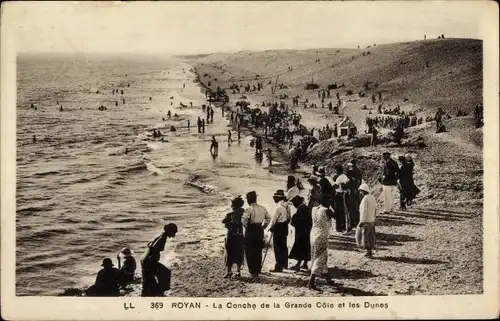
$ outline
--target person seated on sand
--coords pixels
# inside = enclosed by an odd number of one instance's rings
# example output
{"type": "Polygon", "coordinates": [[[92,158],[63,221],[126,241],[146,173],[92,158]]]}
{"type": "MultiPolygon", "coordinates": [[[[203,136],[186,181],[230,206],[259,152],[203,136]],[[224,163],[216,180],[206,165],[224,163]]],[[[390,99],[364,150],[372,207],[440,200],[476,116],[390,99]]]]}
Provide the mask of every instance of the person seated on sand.
{"type": "Polygon", "coordinates": [[[96,279],[95,284],[89,288],[86,292],[87,296],[97,296],[101,297],[108,296],[120,296],[119,287],[124,284],[123,275],[120,270],[116,269],[111,259],[106,257],[102,262],[102,269],[98,273],[96,279]]]}
{"type": "Polygon", "coordinates": [[[63,109],[62,104],[59,109],[59,111],[63,111],[63,109]]]}
{"type": "Polygon", "coordinates": [[[170,290],[171,278],[171,271],[160,262],[160,252],[164,251],[167,238],[171,238],[175,237],[178,230],[177,225],[173,223],[170,223],[164,226],[164,232],[150,243],[148,243],[147,250],[141,261],[142,271],[142,288],[141,297],[154,297],[163,296],[165,291],[170,290]]]}
{"type": "Polygon", "coordinates": [[[173,117],[175,118],[179,118],[179,116],[176,112],[173,117]]]}
{"type": "Polygon", "coordinates": [[[237,267],[236,274],[236,278],[241,278],[241,269],[244,259],[244,239],[242,219],[244,212],[243,208],[244,202],[240,195],[231,201],[231,205],[232,211],[226,215],[222,222],[227,230],[227,233],[225,241],[225,245],[226,255],[225,260],[227,271],[223,278],[230,278],[232,275],[232,267],[235,263],[237,267]]]}
{"type": "Polygon", "coordinates": [[[132,252],[129,248],[125,247],[121,251],[117,256],[118,264],[118,266],[123,275],[123,278],[124,282],[132,282],[134,279],[135,272],[137,266],[135,258],[132,256],[132,252]],[[123,265],[121,265],[121,260],[123,256],[123,265]]]}

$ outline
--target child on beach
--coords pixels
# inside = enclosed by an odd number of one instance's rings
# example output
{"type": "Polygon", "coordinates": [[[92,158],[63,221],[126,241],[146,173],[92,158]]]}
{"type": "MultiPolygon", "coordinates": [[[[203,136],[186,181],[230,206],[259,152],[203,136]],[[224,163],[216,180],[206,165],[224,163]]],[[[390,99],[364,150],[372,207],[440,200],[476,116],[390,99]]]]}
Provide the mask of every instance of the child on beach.
{"type": "Polygon", "coordinates": [[[360,221],[357,227],[356,232],[356,241],[358,246],[363,248],[367,251],[365,255],[367,257],[372,258],[372,251],[375,245],[376,240],[375,237],[375,228],[376,206],[376,201],[373,195],[370,194],[369,188],[367,184],[363,183],[359,188],[360,193],[363,195],[360,206],[360,221]]]}

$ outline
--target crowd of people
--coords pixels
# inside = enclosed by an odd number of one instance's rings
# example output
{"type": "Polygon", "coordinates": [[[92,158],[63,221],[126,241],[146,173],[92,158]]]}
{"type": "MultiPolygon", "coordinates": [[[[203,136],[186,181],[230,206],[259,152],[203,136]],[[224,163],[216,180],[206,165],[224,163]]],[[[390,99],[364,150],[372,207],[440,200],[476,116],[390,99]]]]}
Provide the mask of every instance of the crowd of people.
{"type": "MultiPolygon", "coordinates": [[[[279,273],[286,269],[297,271],[304,270],[310,273],[308,288],[321,291],[316,284],[316,277],[324,277],[328,283],[333,284],[331,277],[327,272],[328,262],[327,248],[331,228],[342,234],[351,234],[355,229],[355,235],[358,246],[366,250],[365,256],[371,259],[376,243],[375,237],[376,215],[376,201],[353,158],[345,167],[337,165],[331,179],[327,176],[324,168],[314,166],[312,174],[307,179],[310,186],[305,197],[301,196],[305,187],[293,176],[288,176],[286,188],[277,190],[273,196],[275,207],[271,214],[265,207],[257,203],[257,195],[254,190],[245,195],[249,208],[243,210],[244,202],[240,195],[231,201],[231,212],[227,213],[222,221],[227,230],[225,242],[225,261],[227,269],[224,279],[233,277],[233,266],[236,265],[235,278],[241,278],[241,269],[245,260],[251,277],[256,279],[261,273],[271,238],[276,262],[270,273],[279,273]],[[287,238],[290,224],[296,230],[292,249],[288,251],[287,238]],[[297,262],[289,268],[288,259],[292,259],[297,262]],[[297,209],[292,216],[292,207],[297,209]]],[[[411,205],[420,191],[415,185],[413,179],[414,164],[410,155],[399,156],[400,167],[387,151],[383,154],[382,175],[379,180],[382,185],[384,198],[384,213],[394,212],[394,196],[398,188],[400,196],[400,209],[404,210],[411,205]]]]}

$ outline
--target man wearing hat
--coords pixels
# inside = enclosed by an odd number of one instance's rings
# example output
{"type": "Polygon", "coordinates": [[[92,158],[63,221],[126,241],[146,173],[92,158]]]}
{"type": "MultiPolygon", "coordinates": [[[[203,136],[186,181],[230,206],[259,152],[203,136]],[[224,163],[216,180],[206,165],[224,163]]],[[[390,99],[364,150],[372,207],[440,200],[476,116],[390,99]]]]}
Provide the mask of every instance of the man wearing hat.
{"type": "Polygon", "coordinates": [[[326,173],[324,167],[319,167],[318,172],[319,173],[317,173],[320,178],[318,184],[319,182],[321,193],[321,197],[325,197],[329,199],[333,198],[333,188],[330,182],[326,177],[326,173]]]}
{"type": "Polygon", "coordinates": [[[110,258],[105,258],[102,262],[102,269],[98,272],[95,283],[92,287],[87,290],[87,296],[120,296],[119,287],[124,284],[122,274],[119,270],[115,268],[113,263],[110,258]]]}
{"type": "Polygon", "coordinates": [[[367,184],[363,183],[359,188],[360,192],[363,196],[360,206],[360,221],[356,230],[356,237],[357,245],[367,250],[366,256],[372,258],[372,251],[375,245],[375,229],[376,207],[376,201],[373,195],[370,194],[369,188],[367,184]]]}
{"type": "Polygon", "coordinates": [[[400,171],[397,163],[391,158],[391,154],[388,152],[383,152],[383,159],[384,161],[382,170],[383,174],[381,179],[381,183],[383,187],[384,201],[384,213],[389,213],[393,211],[394,203],[394,196],[397,190],[397,184],[399,177],[399,173],[400,171]]]}
{"type": "Polygon", "coordinates": [[[247,203],[249,204],[249,208],[246,209],[242,217],[242,223],[245,230],[245,250],[247,265],[250,273],[252,277],[256,277],[261,273],[262,263],[262,250],[264,247],[264,228],[269,222],[271,218],[267,210],[264,206],[257,204],[257,195],[255,191],[251,191],[246,194],[247,203]]]}
{"type": "Polygon", "coordinates": [[[278,190],[273,194],[273,199],[277,206],[271,218],[271,220],[266,230],[272,232],[275,257],[276,262],[275,267],[271,272],[282,272],[284,268],[288,268],[288,251],[287,244],[288,226],[291,216],[291,211],[287,202],[287,199],[283,190],[278,190]]]}

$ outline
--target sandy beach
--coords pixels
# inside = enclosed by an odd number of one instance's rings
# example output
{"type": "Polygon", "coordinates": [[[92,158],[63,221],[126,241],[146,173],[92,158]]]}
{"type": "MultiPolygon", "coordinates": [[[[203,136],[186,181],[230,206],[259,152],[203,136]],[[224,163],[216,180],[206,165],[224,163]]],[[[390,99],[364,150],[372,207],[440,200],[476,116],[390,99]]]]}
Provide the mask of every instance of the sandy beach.
{"type": "MultiPolygon", "coordinates": [[[[402,146],[353,147],[330,140],[323,141],[310,149],[295,174],[304,184],[313,164],[324,166],[330,173],[336,163],[345,164],[355,156],[366,180],[372,187],[381,206],[380,186],[378,182],[381,152],[389,150],[395,155],[411,154],[415,160],[415,180],[422,192],[415,205],[407,211],[378,216],[377,249],[373,260],[365,258],[357,248],[353,235],[332,234],[329,243],[329,271],[337,285],[319,284],[325,290],[319,294],[306,288],[308,275],[304,272],[267,273],[274,265],[274,256],[271,244],[263,269],[264,273],[258,280],[251,280],[244,266],[242,280],[224,280],[224,227],[221,221],[228,209],[230,197],[256,190],[260,204],[273,211],[272,195],[276,189],[284,189],[289,168],[288,147],[274,143],[271,136],[264,146],[273,150],[273,167],[256,163],[250,142],[252,134],[263,134],[251,128],[243,128],[241,141],[227,145],[228,116],[238,100],[246,100],[253,107],[277,100],[275,94],[286,94],[286,103],[296,96],[322,106],[315,91],[303,89],[311,80],[323,88],[333,82],[346,85],[337,91],[349,107],[343,112],[352,119],[363,134],[365,127],[364,118],[377,108],[367,96],[358,95],[368,82],[384,93],[384,107],[400,105],[403,110],[416,112],[420,116],[432,115],[438,106],[445,106],[451,115],[460,109],[470,112],[481,96],[476,84],[481,75],[476,56],[481,54],[478,43],[471,40],[452,39],[448,40],[381,45],[368,49],[331,49],[325,50],[247,52],[208,55],[160,68],[157,61],[142,72],[125,71],[115,80],[102,78],[87,90],[86,97],[96,90],[110,91],[115,82],[125,88],[126,104],[111,113],[100,113],[107,116],[101,125],[79,139],[65,142],[74,145],[73,150],[94,144],[103,168],[100,176],[103,186],[89,178],[73,177],[85,187],[116,186],[113,194],[101,196],[93,201],[105,216],[83,223],[80,218],[68,217],[68,224],[78,222],[87,234],[74,237],[73,243],[105,237],[113,240],[92,253],[88,245],[81,243],[73,254],[85,263],[85,270],[71,270],[65,253],[50,249],[61,261],[46,262],[46,255],[32,257],[18,266],[18,271],[35,273],[43,268],[70,269],[72,274],[50,291],[43,283],[34,293],[60,293],[62,288],[84,288],[92,283],[101,256],[114,257],[122,246],[131,246],[139,260],[148,241],[160,233],[163,223],[174,222],[180,227],[177,237],[168,241],[161,261],[173,269],[171,296],[233,297],[238,296],[334,296],[482,293],[482,132],[472,128],[472,117],[453,117],[445,123],[449,131],[436,136],[432,122],[410,128],[402,146]],[[196,133],[196,118],[203,115],[201,105],[206,103],[204,92],[219,87],[226,89],[233,84],[250,84],[259,81],[265,83],[262,91],[234,94],[229,91],[228,110],[223,118],[219,106],[215,107],[215,120],[203,135],[196,133]],[[219,141],[219,159],[212,160],[208,151],[209,139],[213,134],[219,141]],[[163,130],[165,142],[150,140],[152,128],[163,130]],[[139,231],[132,236],[123,233],[131,223],[139,231]],[[168,109],[179,114],[179,118],[165,120],[168,109]],[[110,144],[109,127],[123,129],[123,133],[115,132],[110,144]],[[286,86],[277,93],[270,89],[277,82],[286,86]],[[112,225],[104,230],[98,226],[105,220],[111,220],[112,225]],[[415,142],[419,139],[425,141],[426,148],[419,148],[415,142]],[[122,197],[103,207],[118,192],[122,197]],[[435,63],[437,46],[443,62],[435,63]],[[142,195],[140,199],[128,200],[126,195],[142,195]],[[125,147],[133,149],[132,154],[124,155],[125,147]],[[172,125],[178,129],[175,133],[167,131],[172,125]],[[354,94],[347,96],[346,89],[351,89],[354,94]],[[193,108],[178,105],[193,103],[193,108]],[[430,68],[421,67],[431,60],[430,68]],[[188,118],[192,129],[186,130],[188,118]],[[125,161],[116,166],[118,158],[125,161]]],[[[100,100],[108,105],[114,101],[105,97],[85,98],[86,105],[76,106],[77,97],[66,91],[59,99],[71,112],[48,111],[55,106],[50,85],[47,91],[20,101],[19,105],[25,106],[36,98],[44,97],[47,110],[55,120],[81,112],[79,108],[94,110],[100,100]]],[[[325,108],[295,108],[307,128],[319,128],[342,119],[325,108]]],[[[43,211],[60,215],[57,204],[33,204],[21,174],[21,206],[17,213],[27,213],[36,205],[43,211]]],[[[68,235],[62,222],[61,227],[53,231],[40,230],[38,237],[48,237],[55,245],[68,235]]],[[[37,133],[48,151],[60,145],[53,132],[44,134],[37,133]]],[[[57,167],[51,171],[36,174],[49,184],[64,171],[57,167]]],[[[74,204],[76,213],[86,196],[72,185],[66,197],[83,197],[74,204]]],[[[23,257],[37,237],[23,238],[18,254],[23,257]]],[[[29,153],[31,135],[37,130],[23,132],[19,143],[29,153]]],[[[124,295],[140,296],[140,284],[131,284],[124,295]]],[[[20,114],[21,122],[28,121],[38,113],[28,110],[20,114]]],[[[38,168],[31,165],[24,167],[21,155],[20,172],[38,168]]],[[[288,238],[288,249],[293,245],[294,232],[292,227],[288,238]]],[[[33,293],[26,283],[22,292],[33,293]]],[[[63,126],[61,133],[71,130],[63,126]]],[[[55,280],[55,275],[48,278],[48,282],[55,280]]],[[[89,169],[98,162],[88,163],[89,169]]]]}

